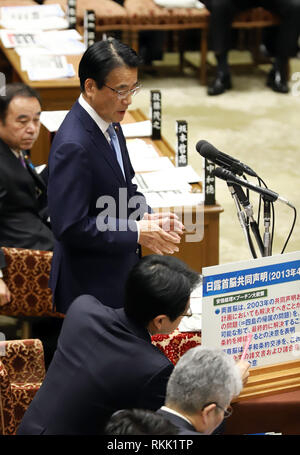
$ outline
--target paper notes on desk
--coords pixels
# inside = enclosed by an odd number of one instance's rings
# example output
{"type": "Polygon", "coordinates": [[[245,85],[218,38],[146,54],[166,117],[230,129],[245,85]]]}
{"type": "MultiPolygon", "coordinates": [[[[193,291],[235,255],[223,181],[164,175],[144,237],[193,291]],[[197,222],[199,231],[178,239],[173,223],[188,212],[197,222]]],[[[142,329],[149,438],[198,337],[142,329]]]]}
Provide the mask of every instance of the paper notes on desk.
{"type": "Polygon", "coordinates": [[[69,111],[67,110],[63,110],[59,111],[42,111],[40,117],[40,121],[49,132],[56,132],[59,128],[64,119],[69,111]]]}
{"type": "Polygon", "coordinates": [[[152,135],[152,124],[150,120],[149,120],[137,122],[132,123],[122,124],[122,127],[123,133],[126,138],[149,137],[152,135]]]}
{"type": "Polygon", "coordinates": [[[32,81],[47,80],[70,77],[76,76],[73,65],[68,64],[65,56],[49,55],[29,55],[21,57],[21,69],[28,72],[28,78],[32,81]]]}
{"type": "Polygon", "coordinates": [[[149,205],[154,208],[163,207],[168,208],[173,207],[196,206],[203,203],[203,194],[198,192],[196,193],[192,192],[191,183],[198,183],[201,179],[200,177],[191,166],[181,167],[175,167],[168,157],[160,157],[153,145],[141,139],[128,139],[126,142],[131,162],[136,174],[133,182],[138,186],[138,190],[144,194],[149,205]]]}
{"type": "Polygon", "coordinates": [[[68,23],[64,12],[59,4],[54,4],[50,5],[19,6],[9,7],[0,7],[0,25],[5,28],[19,30],[35,30],[68,29],[68,23]]]}
{"type": "Polygon", "coordinates": [[[190,300],[190,305],[192,316],[190,317],[183,317],[180,324],[178,328],[180,332],[196,332],[201,331],[202,327],[202,292],[203,290],[202,285],[202,281],[196,289],[192,292],[190,300]]]}

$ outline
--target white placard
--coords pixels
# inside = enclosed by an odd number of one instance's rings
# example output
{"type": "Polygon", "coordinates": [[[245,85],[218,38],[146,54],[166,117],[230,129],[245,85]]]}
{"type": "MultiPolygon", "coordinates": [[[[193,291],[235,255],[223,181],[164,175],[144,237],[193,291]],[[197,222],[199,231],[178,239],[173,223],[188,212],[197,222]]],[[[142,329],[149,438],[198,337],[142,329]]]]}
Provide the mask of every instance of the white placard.
{"type": "Polygon", "coordinates": [[[280,363],[300,359],[300,251],[262,258],[246,261],[204,268],[203,273],[202,341],[203,346],[220,348],[237,359],[241,356],[247,338],[247,334],[252,333],[252,338],[246,358],[253,367],[280,363]]]}

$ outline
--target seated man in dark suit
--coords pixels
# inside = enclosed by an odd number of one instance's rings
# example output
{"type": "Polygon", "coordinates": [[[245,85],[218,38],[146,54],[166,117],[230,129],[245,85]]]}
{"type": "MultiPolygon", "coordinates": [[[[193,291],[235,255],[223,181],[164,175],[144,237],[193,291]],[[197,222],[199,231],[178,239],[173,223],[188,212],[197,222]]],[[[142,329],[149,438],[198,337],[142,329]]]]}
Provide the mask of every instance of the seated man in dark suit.
{"type": "Polygon", "coordinates": [[[7,84],[6,89],[6,94],[0,96],[0,220],[0,246],[15,247],[42,250],[53,250],[54,238],[47,221],[48,216],[46,208],[46,184],[42,177],[37,173],[29,157],[28,152],[32,147],[39,135],[41,106],[39,95],[31,88],[23,84],[7,84]]]}
{"type": "Polygon", "coordinates": [[[171,333],[177,328],[182,318],[189,310],[190,293],[198,283],[200,276],[178,259],[169,256],[151,255],[142,258],[131,270],[126,284],[124,308],[115,309],[104,305],[92,295],[83,295],[75,299],[68,311],[64,320],[57,349],[44,381],[25,414],[18,430],[18,434],[98,434],[103,431],[109,417],[118,409],[133,408],[144,408],[156,411],[164,402],[166,384],[174,366],[165,355],[151,343],[151,335],[171,333]]]}
{"type": "Polygon", "coordinates": [[[143,409],[124,409],[116,412],[112,415],[105,429],[105,435],[178,435],[179,429],[168,420],[156,412],[143,409]]]}
{"type": "Polygon", "coordinates": [[[222,350],[212,349],[198,346],[186,352],[178,361],[168,381],[165,404],[158,412],[179,428],[179,434],[183,435],[200,434],[211,434],[223,422],[224,418],[229,417],[232,411],[230,405],[233,398],[239,395],[249,375],[248,371],[250,364],[246,361],[235,362],[232,358],[222,350]]]}
{"type": "MultiPolygon", "coordinates": [[[[29,86],[19,83],[5,85],[5,95],[0,95],[0,242],[0,246],[52,251],[54,244],[54,238],[48,221],[47,198],[47,169],[39,175],[29,157],[29,151],[39,136],[40,124],[41,103],[38,93],[29,86]]],[[[61,325],[61,320],[56,318],[43,318],[32,323],[32,337],[41,339],[44,345],[46,367],[51,359],[61,325]]],[[[0,304],[8,303],[10,296],[9,291],[0,275],[0,304]]],[[[5,267],[3,253],[0,257],[0,269],[5,267]]]]}

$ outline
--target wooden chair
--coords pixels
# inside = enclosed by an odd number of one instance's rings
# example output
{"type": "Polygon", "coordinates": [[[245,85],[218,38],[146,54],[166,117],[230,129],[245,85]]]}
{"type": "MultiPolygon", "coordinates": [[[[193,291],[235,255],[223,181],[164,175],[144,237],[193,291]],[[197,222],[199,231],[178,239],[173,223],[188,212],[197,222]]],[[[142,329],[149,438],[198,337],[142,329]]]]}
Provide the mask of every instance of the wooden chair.
{"type": "MultiPolygon", "coordinates": [[[[232,24],[232,28],[243,30],[255,30],[255,38],[250,49],[254,63],[256,64],[260,63],[259,54],[259,45],[261,41],[261,33],[263,28],[277,25],[281,22],[277,15],[270,12],[261,7],[257,7],[238,13],[235,17],[232,24]]],[[[207,85],[207,78],[208,66],[207,62],[208,42],[207,43],[208,34],[206,33],[201,35],[201,59],[200,78],[203,85],[207,85]]],[[[209,19],[207,25],[209,28],[209,19]]]]}
{"type": "Polygon", "coordinates": [[[45,376],[45,370],[43,348],[41,341],[37,339],[29,339],[25,340],[0,341],[0,434],[5,435],[13,435],[15,434],[24,414],[36,393],[39,389],[45,376]]]}
{"type": "Polygon", "coordinates": [[[4,275],[4,280],[11,293],[11,301],[0,307],[0,315],[13,316],[22,319],[22,338],[30,338],[30,323],[28,318],[37,317],[64,317],[63,314],[53,311],[52,300],[52,292],[48,285],[52,257],[53,253],[45,251],[3,247],[6,260],[6,266],[3,271],[4,275]]]}

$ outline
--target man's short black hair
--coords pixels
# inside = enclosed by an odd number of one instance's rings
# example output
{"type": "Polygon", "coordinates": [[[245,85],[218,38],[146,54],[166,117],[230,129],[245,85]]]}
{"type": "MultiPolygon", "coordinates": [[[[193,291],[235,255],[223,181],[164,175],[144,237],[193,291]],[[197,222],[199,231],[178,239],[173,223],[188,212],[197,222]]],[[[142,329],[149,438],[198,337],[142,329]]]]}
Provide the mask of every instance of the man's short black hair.
{"type": "Polygon", "coordinates": [[[5,123],[8,107],[13,98],[17,97],[36,98],[41,105],[41,100],[39,95],[34,89],[29,86],[22,83],[12,83],[5,86],[5,95],[0,95],[0,119],[4,125],[5,123]]]}
{"type": "Polygon", "coordinates": [[[101,89],[105,83],[107,77],[110,72],[116,68],[124,66],[131,68],[137,68],[141,62],[140,58],[133,49],[116,39],[110,38],[108,40],[98,41],[89,47],[86,50],[81,59],[79,66],[79,76],[81,89],[84,93],[85,80],[89,78],[95,80],[98,89],[101,89]]]}
{"type": "Polygon", "coordinates": [[[167,315],[172,322],[176,319],[185,311],[191,293],[198,283],[200,279],[200,275],[196,272],[192,270],[183,262],[177,258],[169,256],[151,255],[143,257],[133,268],[129,274],[125,289],[125,302],[124,309],[127,315],[146,327],[155,317],[161,314],[167,315]]]}
{"type": "Polygon", "coordinates": [[[178,434],[178,428],[175,426],[161,415],[149,410],[137,409],[126,409],[115,412],[111,417],[105,429],[105,435],[174,435],[178,434]]]}

